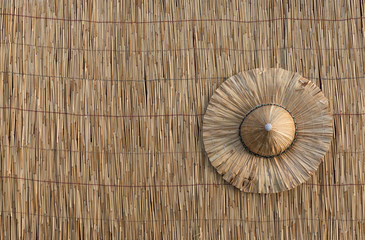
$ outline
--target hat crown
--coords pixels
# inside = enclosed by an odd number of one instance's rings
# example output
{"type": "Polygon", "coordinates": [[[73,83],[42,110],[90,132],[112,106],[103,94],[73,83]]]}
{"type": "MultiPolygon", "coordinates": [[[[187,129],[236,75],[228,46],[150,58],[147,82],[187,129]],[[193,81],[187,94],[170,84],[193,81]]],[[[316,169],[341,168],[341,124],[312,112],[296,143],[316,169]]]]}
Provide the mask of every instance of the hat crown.
{"type": "Polygon", "coordinates": [[[240,129],[241,139],[247,150],[260,156],[267,157],[273,157],[279,155],[292,145],[295,138],[296,129],[294,119],[288,111],[282,107],[277,105],[264,105],[255,108],[248,113],[243,120],[240,129]]]}

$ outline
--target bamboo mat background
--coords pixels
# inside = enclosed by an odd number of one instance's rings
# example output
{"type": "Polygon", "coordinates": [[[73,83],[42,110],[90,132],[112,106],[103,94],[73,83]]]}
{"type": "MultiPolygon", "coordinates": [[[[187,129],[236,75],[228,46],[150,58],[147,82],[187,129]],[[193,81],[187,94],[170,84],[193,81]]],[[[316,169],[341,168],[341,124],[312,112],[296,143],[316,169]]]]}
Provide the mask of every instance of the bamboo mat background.
{"type": "Polygon", "coordinates": [[[365,237],[365,141],[364,1],[261,1],[122,1],[15,1],[5,0],[0,2],[0,205],[0,238],[25,239],[37,238],[54,239],[76,238],[95,239],[161,239],[255,239],[308,239],[352,239],[365,237]],[[335,126],[334,140],[330,151],[316,174],[306,183],[290,191],[271,195],[246,194],[225,183],[210,164],[203,151],[201,131],[202,117],[212,93],[226,78],[239,72],[258,67],[278,67],[297,72],[315,82],[329,99],[335,126]]]}

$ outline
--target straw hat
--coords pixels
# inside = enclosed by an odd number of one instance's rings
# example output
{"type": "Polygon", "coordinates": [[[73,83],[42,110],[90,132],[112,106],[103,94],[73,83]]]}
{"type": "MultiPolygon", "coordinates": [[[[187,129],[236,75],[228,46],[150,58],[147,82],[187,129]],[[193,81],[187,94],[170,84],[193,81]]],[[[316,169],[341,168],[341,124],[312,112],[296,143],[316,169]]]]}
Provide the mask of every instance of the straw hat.
{"type": "Polygon", "coordinates": [[[328,101],[318,87],[313,83],[297,74],[281,69],[254,69],[231,77],[221,84],[212,96],[203,119],[203,137],[205,150],[212,164],[226,181],[245,192],[272,193],[288,190],[306,181],[317,169],[328,149],[332,138],[333,126],[328,101]]]}

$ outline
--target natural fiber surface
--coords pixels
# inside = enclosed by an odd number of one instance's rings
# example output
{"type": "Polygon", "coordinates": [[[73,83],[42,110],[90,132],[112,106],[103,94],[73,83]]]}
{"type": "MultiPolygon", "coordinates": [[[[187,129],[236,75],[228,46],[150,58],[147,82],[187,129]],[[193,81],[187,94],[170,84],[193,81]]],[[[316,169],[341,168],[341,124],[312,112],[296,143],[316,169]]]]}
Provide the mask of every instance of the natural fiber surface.
{"type": "Polygon", "coordinates": [[[203,136],[205,149],[212,164],[227,182],[246,192],[267,193],[273,193],[288,190],[307,180],[317,169],[329,147],[332,137],[332,119],[328,107],[328,101],[318,87],[310,81],[298,75],[282,69],[270,68],[272,69],[257,69],[237,74],[226,81],[216,90],[209,103],[203,121],[203,136]],[[269,132],[264,129],[267,122],[272,122],[273,129],[269,132]]]}
{"type": "Polygon", "coordinates": [[[359,239],[365,235],[365,122],[364,1],[358,1],[188,1],[32,1],[4,0],[0,3],[0,205],[0,239],[37,239],[162,239],[359,239]],[[305,183],[292,190],[277,194],[247,194],[226,183],[211,165],[203,150],[201,131],[203,114],[214,91],[228,77],[250,69],[280,67],[300,74],[320,87],[329,101],[334,121],[334,138],[329,152],[315,174],[305,183]]]}

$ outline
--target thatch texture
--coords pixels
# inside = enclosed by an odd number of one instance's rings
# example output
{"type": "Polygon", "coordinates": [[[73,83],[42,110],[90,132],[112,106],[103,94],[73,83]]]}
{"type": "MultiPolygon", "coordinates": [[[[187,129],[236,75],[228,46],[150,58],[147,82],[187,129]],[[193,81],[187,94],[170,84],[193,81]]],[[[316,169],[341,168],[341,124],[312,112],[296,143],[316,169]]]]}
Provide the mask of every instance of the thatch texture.
{"type": "Polygon", "coordinates": [[[17,1],[5,0],[0,2],[0,170],[0,238],[27,239],[35,238],[56,239],[74,238],[175,239],[243,238],[302,239],[309,238],[352,239],[365,235],[365,142],[365,102],[364,1],[219,1],[84,1],[17,1]],[[225,182],[211,165],[202,148],[202,118],[212,94],[223,81],[239,72],[262,67],[280,67],[300,74],[320,87],[329,101],[334,121],[334,137],[330,150],[318,170],[308,182],[284,193],[265,195],[243,193],[225,182]]]}
{"type": "Polygon", "coordinates": [[[329,109],[328,101],[319,88],[315,84],[299,75],[279,68],[272,68],[268,69],[254,69],[232,76],[220,85],[211,98],[203,119],[203,134],[204,148],[212,164],[226,181],[245,192],[266,193],[275,193],[291,189],[301,183],[305,182],[317,169],[329,148],[333,133],[333,121],[329,109]],[[266,124],[270,124],[271,129],[265,130],[266,124]]]}

